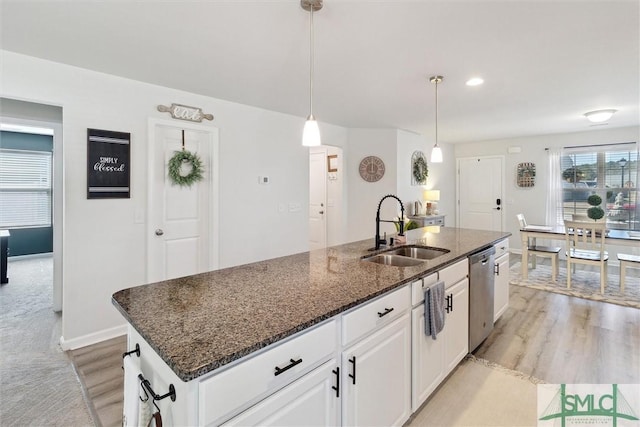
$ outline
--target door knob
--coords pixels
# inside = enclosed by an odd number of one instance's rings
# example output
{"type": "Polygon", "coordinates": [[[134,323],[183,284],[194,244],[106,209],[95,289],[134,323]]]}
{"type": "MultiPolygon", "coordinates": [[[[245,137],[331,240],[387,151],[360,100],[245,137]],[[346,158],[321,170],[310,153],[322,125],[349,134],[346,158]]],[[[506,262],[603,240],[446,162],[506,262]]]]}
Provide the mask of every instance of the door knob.
{"type": "Polygon", "coordinates": [[[320,213],[318,214],[324,214],[324,211],[322,210],[318,212],[320,213]]]}
{"type": "Polygon", "coordinates": [[[161,229],[157,229],[156,228],[155,233],[158,236],[162,236],[164,233],[165,232],[161,229]]]}

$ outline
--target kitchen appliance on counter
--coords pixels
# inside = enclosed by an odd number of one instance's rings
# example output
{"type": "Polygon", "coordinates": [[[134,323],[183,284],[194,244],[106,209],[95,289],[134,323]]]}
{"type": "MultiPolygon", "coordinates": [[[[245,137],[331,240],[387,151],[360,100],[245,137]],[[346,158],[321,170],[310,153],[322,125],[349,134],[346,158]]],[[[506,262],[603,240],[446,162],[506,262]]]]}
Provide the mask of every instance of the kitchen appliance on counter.
{"type": "Polygon", "coordinates": [[[473,352],[487,337],[493,329],[494,307],[494,268],[495,248],[492,246],[469,256],[469,353],[473,352]]]}

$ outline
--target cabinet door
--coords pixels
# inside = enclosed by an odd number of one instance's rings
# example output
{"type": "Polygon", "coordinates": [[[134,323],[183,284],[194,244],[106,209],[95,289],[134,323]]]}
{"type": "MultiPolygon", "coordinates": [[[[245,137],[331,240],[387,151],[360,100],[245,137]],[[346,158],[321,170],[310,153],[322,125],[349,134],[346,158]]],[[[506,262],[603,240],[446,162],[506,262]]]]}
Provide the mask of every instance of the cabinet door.
{"type": "Polygon", "coordinates": [[[496,268],[495,273],[494,311],[494,323],[505,312],[508,307],[509,299],[509,254],[506,253],[495,260],[496,268]]]}
{"type": "Polygon", "coordinates": [[[228,421],[223,425],[232,426],[333,426],[340,425],[340,400],[334,387],[338,388],[339,375],[338,364],[334,358],[294,382],[286,387],[228,421]]]}
{"type": "Polygon", "coordinates": [[[469,284],[468,279],[464,279],[455,285],[447,289],[446,295],[452,297],[452,301],[451,308],[446,315],[445,326],[442,332],[444,336],[445,348],[444,360],[445,362],[445,375],[452,371],[468,352],[469,332],[469,284]]]}
{"type": "Polygon", "coordinates": [[[354,426],[383,426],[402,425],[411,415],[411,388],[410,322],[409,313],[407,312],[395,321],[379,330],[344,352],[342,357],[343,413],[343,425],[354,426]]]}
{"type": "Polygon", "coordinates": [[[444,376],[443,368],[444,354],[444,335],[440,334],[435,341],[431,336],[425,335],[425,312],[424,303],[412,310],[412,411],[416,411],[420,406],[429,396],[442,380],[444,376]]]}

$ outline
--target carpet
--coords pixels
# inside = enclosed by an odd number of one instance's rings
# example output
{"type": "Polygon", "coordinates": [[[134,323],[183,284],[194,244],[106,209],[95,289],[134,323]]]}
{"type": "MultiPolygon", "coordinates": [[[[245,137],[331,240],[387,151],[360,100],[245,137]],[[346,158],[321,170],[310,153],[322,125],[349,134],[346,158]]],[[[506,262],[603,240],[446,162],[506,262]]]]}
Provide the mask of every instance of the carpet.
{"type": "Polygon", "coordinates": [[[572,288],[567,290],[567,270],[561,266],[556,282],[551,281],[551,266],[544,264],[538,264],[535,269],[529,269],[527,280],[522,280],[521,269],[521,262],[515,262],[510,269],[510,284],[532,288],[592,300],[606,302],[640,309],[640,278],[627,274],[624,295],[620,291],[620,280],[618,274],[612,272],[612,266],[608,267],[607,282],[604,295],[600,293],[600,278],[598,272],[581,269],[581,265],[576,267],[576,271],[572,276],[572,288]]]}
{"type": "Polygon", "coordinates": [[[522,373],[508,369],[472,355],[468,355],[451,375],[409,422],[407,426],[417,427],[436,426],[537,426],[537,385],[544,382],[522,373]]]}
{"type": "Polygon", "coordinates": [[[61,332],[61,315],[52,311],[52,293],[53,261],[52,256],[17,260],[9,258],[8,269],[10,282],[0,287],[0,426],[90,426],[94,424],[83,396],[81,387],[68,356],[58,345],[61,332]]]}

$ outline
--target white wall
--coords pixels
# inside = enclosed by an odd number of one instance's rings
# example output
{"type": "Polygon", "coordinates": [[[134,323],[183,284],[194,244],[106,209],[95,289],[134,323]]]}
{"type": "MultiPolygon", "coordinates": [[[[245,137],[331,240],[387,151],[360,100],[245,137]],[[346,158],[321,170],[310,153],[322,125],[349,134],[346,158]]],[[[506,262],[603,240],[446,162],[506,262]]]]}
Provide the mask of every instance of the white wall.
{"type": "Polygon", "coordinates": [[[523,213],[530,224],[544,224],[546,219],[546,204],[549,172],[546,148],[582,145],[590,145],[640,141],[640,127],[629,127],[595,130],[584,132],[526,137],[461,144],[455,144],[455,158],[485,155],[505,155],[505,175],[504,213],[506,217],[506,231],[511,232],[513,236],[510,240],[510,246],[518,250],[521,249],[516,214],[523,213]],[[521,188],[516,186],[516,172],[517,164],[522,162],[533,162],[536,166],[536,182],[534,187],[528,188],[521,188]],[[521,152],[517,154],[511,154],[507,151],[509,147],[521,147],[521,152]]]}
{"type": "MultiPolygon", "coordinates": [[[[411,186],[411,155],[416,150],[422,150],[429,159],[432,145],[421,135],[402,130],[392,129],[348,129],[348,164],[347,168],[348,198],[348,236],[350,241],[371,238],[375,237],[375,219],[378,203],[384,195],[395,194],[407,205],[420,198],[424,189],[441,189],[441,200],[438,206],[441,213],[447,214],[446,221],[448,226],[455,226],[455,162],[452,145],[439,143],[443,150],[444,162],[440,164],[434,164],[428,160],[429,174],[426,186],[411,186]],[[360,160],[369,155],[379,156],[385,163],[386,171],[384,177],[376,183],[366,182],[360,178],[358,170],[360,160]]],[[[381,219],[394,219],[401,212],[398,203],[387,200],[381,208],[381,219]]],[[[395,227],[391,224],[381,224],[381,232],[396,233],[395,227]]]]}
{"type": "MultiPolygon", "coordinates": [[[[397,179],[396,162],[397,154],[396,150],[397,130],[393,129],[348,129],[347,164],[346,170],[347,174],[348,207],[349,211],[347,233],[349,242],[369,238],[374,245],[376,211],[381,198],[388,194],[395,194],[397,189],[396,184],[397,179]],[[363,180],[359,175],[359,163],[366,156],[376,156],[382,159],[385,164],[385,175],[377,182],[371,183],[363,180]]],[[[401,209],[396,202],[388,199],[382,208],[381,219],[393,219],[401,209]]],[[[380,231],[395,232],[393,224],[384,224],[380,231]]]]}
{"type": "MultiPolygon", "coordinates": [[[[433,143],[427,141],[424,136],[407,131],[399,130],[398,134],[397,149],[398,156],[397,161],[397,193],[406,206],[417,200],[421,201],[423,209],[426,208],[423,197],[424,190],[431,189],[440,190],[440,200],[438,204],[439,213],[446,215],[445,221],[447,226],[455,226],[455,162],[452,145],[444,143],[438,143],[443,151],[443,163],[430,163],[430,156],[433,143]],[[420,186],[411,185],[412,172],[411,157],[415,150],[421,150],[427,158],[428,174],[426,185],[420,186]]],[[[408,212],[413,211],[410,206],[408,212]]]]}
{"type": "Polygon", "coordinates": [[[327,155],[337,155],[337,172],[327,173],[327,201],[326,210],[328,214],[327,229],[327,246],[332,246],[341,244],[346,242],[347,237],[346,232],[347,227],[348,211],[347,194],[345,180],[345,157],[343,148],[339,147],[327,146],[327,155]],[[330,175],[336,179],[329,179],[330,175]]]}
{"type": "MultiPolygon", "coordinates": [[[[309,186],[308,151],[300,143],[304,118],[286,115],[38,59],[1,50],[1,96],[63,107],[65,179],[64,270],[63,341],[69,347],[77,347],[106,337],[110,331],[120,333],[124,320],[111,305],[110,298],[117,290],[145,283],[146,224],[134,224],[135,212],[146,209],[147,141],[147,120],[152,117],[166,119],[170,116],[155,109],[158,104],[168,105],[173,102],[196,106],[215,116],[215,121],[202,124],[220,128],[220,266],[224,267],[308,250],[308,190],[309,186]],[[86,136],[87,128],[131,132],[131,199],[105,200],[86,200],[86,136]],[[298,202],[303,207],[300,212],[279,214],[277,209],[278,203],[298,202]],[[258,185],[258,175],[270,175],[271,185],[258,185]]],[[[346,145],[347,131],[342,127],[320,124],[324,143],[339,146],[346,145]]]]}
{"type": "Polygon", "coordinates": [[[418,200],[423,202],[423,193],[425,189],[431,189],[432,165],[428,160],[430,151],[424,136],[406,131],[400,130],[397,133],[397,195],[403,201],[407,215],[413,213],[413,202],[418,200]],[[412,166],[411,161],[413,153],[418,150],[424,152],[427,159],[429,174],[425,185],[412,185],[412,166]]]}

